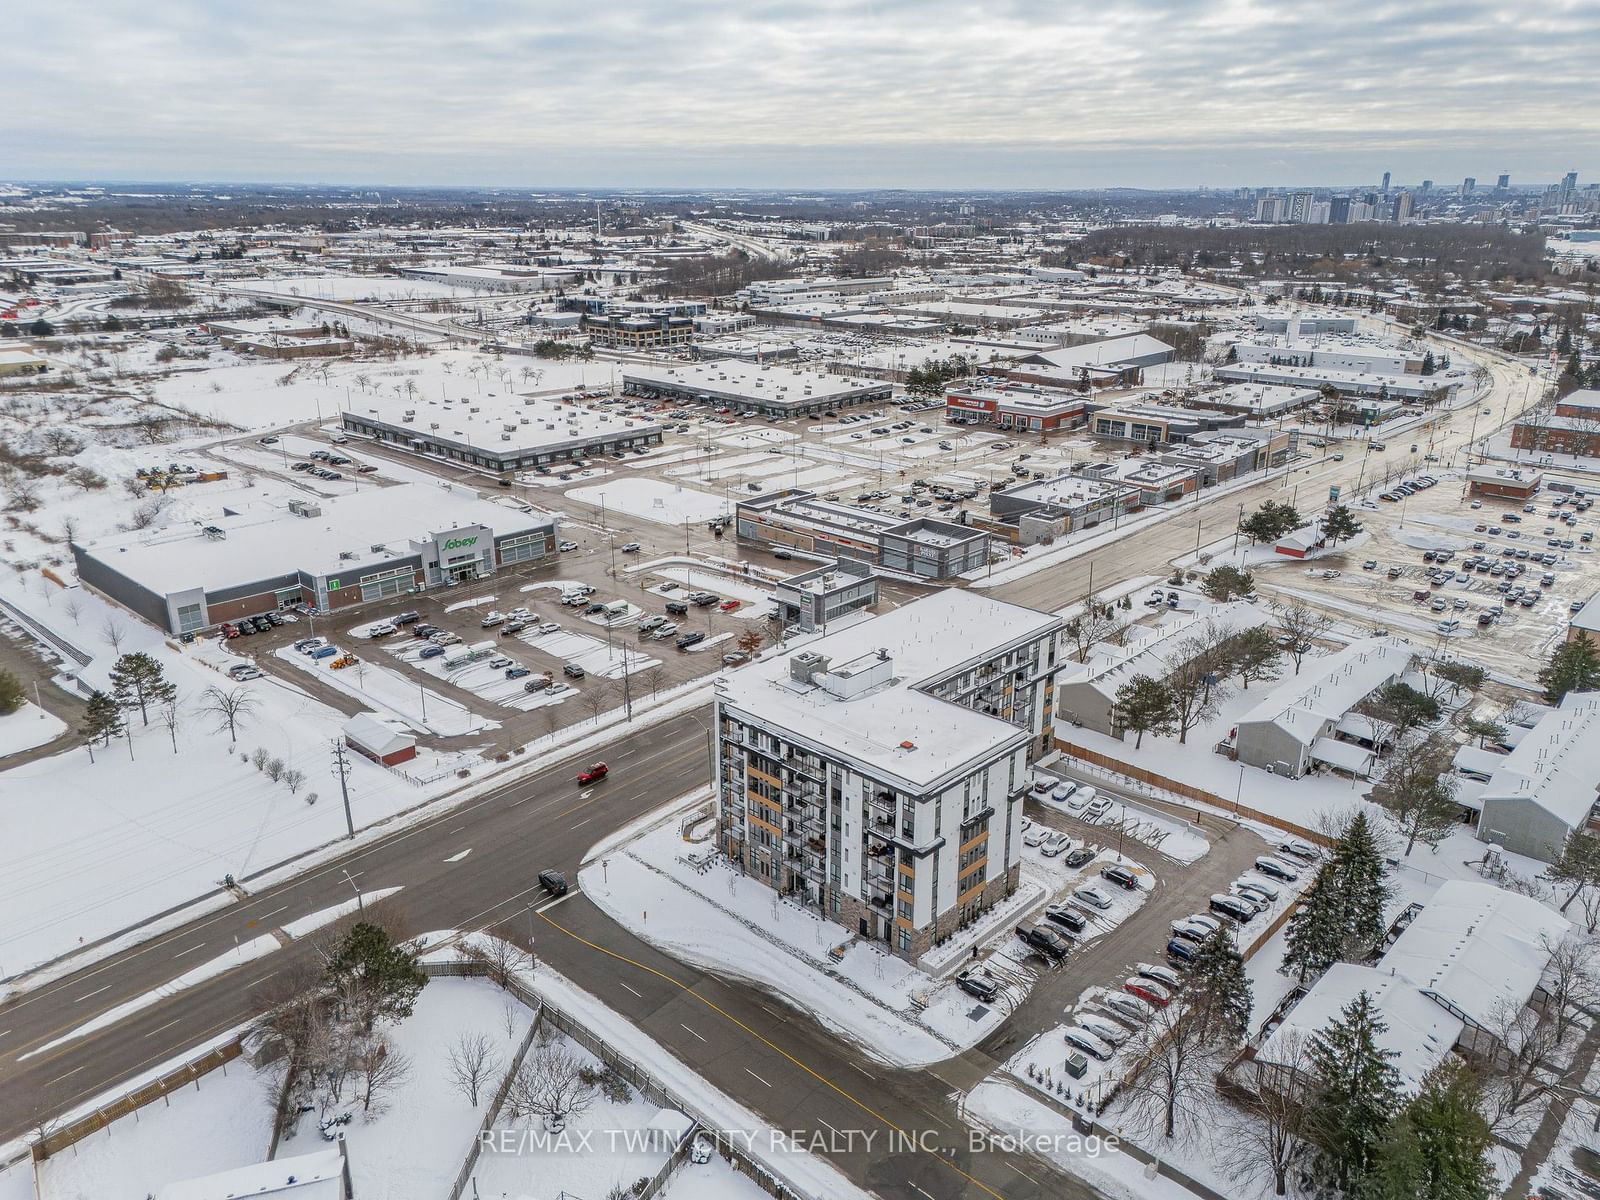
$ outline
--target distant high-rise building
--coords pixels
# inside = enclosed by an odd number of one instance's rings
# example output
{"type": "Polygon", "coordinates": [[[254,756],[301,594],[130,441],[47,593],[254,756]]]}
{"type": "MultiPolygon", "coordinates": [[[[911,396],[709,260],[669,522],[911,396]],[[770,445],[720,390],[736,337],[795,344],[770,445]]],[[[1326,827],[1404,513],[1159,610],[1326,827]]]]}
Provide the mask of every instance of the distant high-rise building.
{"type": "Polygon", "coordinates": [[[1476,185],[1476,179],[1473,177],[1466,177],[1461,187],[1461,194],[1464,196],[1470,195],[1474,192],[1476,185]]]}
{"type": "Polygon", "coordinates": [[[1396,223],[1403,223],[1411,218],[1413,207],[1413,197],[1409,191],[1401,191],[1394,196],[1390,207],[1389,218],[1396,223]]]}
{"type": "Polygon", "coordinates": [[[1282,197],[1271,195],[1260,197],[1257,202],[1255,219],[1261,222],[1276,223],[1284,219],[1281,214],[1284,201],[1282,197]]]}
{"type": "Polygon", "coordinates": [[[1505,192],[1509,189],[1510,177],[1508,173],[1502,173],[1497,177],[1496,188],[1497,192],[1505,192]]]}
{"type": "Polygon", "coordinates": [[[1328,219],[1330,223],[1339,224],[1348,223],[1351,219],[1352,200],[1348,197],[1336,196],[1329,201],[1329,214],[1328,219]]]}
{"type": "Polygon", "coordinates": [[[1287,211],[1283,219],[1293,223],[1304,223],[1310,219],[1310,211],[1314,198],[1312,192],[1297,192],[1288,198],[1287,211]]]}
{"type": "Polygon", "coordinates": [[[1381,191],[1386,195],[1390,189],[1391,177],[1391,172],[1385,171],[1382,177],[1381,191]]]}
{"type": "Polygon", "coordinates": [[[1431,192],[1434,182],[1430,179],[1424,179],[1420,186],[1420,193],[1426,195],[1431,192]]]}
{"type": "Polygon", "coordinates": [[[1577,171],[1569,171],[1564,177],[1562,184],[1562,192],[1570,196],[1577,188],[1577,171]]]}

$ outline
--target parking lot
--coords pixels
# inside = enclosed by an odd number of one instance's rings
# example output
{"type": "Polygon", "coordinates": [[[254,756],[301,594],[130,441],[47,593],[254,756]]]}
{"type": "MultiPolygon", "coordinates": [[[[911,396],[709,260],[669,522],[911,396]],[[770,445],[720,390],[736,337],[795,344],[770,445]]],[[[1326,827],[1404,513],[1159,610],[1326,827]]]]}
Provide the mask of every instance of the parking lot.
{"type": "MultiPolygon", "coordinates": [[[[1564,634],[1569,616],[1600,589],[1600,562],[1589,540],[1600,521],[1591,519],[1588,499],[1544,486],[1530,502],[1469,497],[1460,471],[1431,469],[1436,484],[1404,494],[1390,489],[1391,501],[1375,492],[1352,507],[1368,536],[1346,550],[1316,559],[1314,567],[1280,563],[1258,572],[1258,581],[1268,589],[1301,595],[1363,625],[1426,641],[1442,637],[1450,646],[1492,668],[1526,675],[1529,663],[1541,661],[1564,634]]],[[[1416,481],[1425,473],[1411,472],[1403,478],[1416,481]]]]}

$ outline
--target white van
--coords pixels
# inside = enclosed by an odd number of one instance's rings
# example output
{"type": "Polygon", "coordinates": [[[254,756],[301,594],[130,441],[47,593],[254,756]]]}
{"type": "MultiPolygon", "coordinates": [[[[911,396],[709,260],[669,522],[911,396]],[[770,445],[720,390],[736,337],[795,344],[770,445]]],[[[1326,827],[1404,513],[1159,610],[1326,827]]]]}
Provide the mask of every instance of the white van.
{"type": "Polygon", "coordinates": [[[1458,631],[1460,627],[1460,622],[1456,619],[1452,618],[1438,622],[1437,627],[1438,632],[1442,634],[1452,634],[1458,631]]]}

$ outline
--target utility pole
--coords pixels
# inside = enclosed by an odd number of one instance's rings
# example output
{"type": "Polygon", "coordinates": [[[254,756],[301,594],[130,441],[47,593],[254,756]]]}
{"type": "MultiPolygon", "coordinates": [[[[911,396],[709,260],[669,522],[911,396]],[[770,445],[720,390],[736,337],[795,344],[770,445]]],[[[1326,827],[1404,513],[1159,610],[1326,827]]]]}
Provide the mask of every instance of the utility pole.
{"type": "Polygon", "coordinates": [[[350,764],[346,748],[340,739],[336,738],[331,740],[333,764],[339,778],[347,826],[347,836],[353,839],[354,830],[347,785],[347,777],[350,764]]]}

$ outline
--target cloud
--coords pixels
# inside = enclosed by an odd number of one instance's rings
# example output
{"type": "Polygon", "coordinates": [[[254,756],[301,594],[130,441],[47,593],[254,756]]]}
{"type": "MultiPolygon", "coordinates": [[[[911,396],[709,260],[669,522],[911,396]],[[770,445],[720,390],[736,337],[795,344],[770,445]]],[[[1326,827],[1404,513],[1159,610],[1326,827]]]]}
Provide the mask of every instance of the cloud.
{"type": "Polygon", "coordinates": [[[575,5],[495,0],[225,4],[218,0],[56,0],[13,22],[0,54],[11,102],[0,112],[0,168],[20,176],[178,178],[538,185],[1171,186],[1366,179],[1391,166],[1401,178],[1499,173],[1544,178],[1600,164],[1600,109],[1591,68],[1600,47],[1600,0],[1557,0],[1531,8],[1484,0],[1419,0],[1415,3],[1233,0],[702,0],[675,6],[631,0],[575,5]]]}

